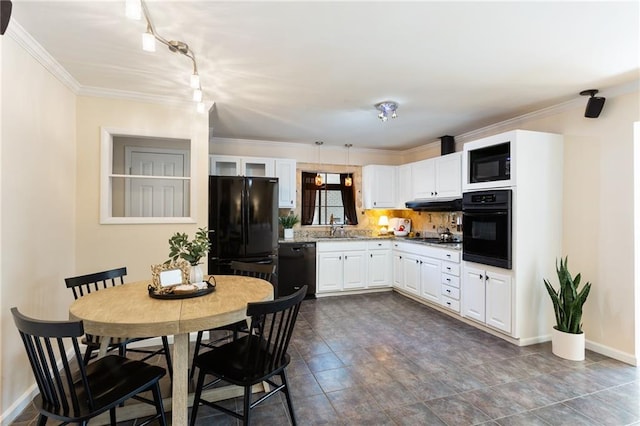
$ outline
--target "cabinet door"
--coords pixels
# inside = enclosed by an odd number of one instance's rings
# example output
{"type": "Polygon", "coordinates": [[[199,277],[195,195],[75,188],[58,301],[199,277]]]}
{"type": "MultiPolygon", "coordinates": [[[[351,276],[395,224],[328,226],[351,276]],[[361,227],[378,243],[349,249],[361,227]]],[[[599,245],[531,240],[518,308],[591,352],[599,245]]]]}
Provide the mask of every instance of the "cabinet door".
{"type": "Polygon", "coordinates": [[[423,199],[434,198],[436,190],[435,173],[435,166],[433,160],[424,160],[412,164],[412,171],[411,169],[412,176],[414,199],[423,199]]]}
{"type": "Polygon", "coordinates": [[[419,296],[420,294],[420,265],[418,257],[409,254],[405,254],[402,261],[403,269],[404,286],[403,287],[405,291],[412,293],[419,296]]]}
{"type": "Polygon", "coordinates": [[[244,176],[253,177],[275,177],[275,160],[272,158],[267,158],[243,157],[242,173],[244,176]]]}
{"type": "Polygon", "coordinates": [[[458,152],[439,157],[435,159],[435,169],[436,191],[436,195],[440,198],[461,197],[462,189],[461,156],[463,152],[458,152]]]}
{"type": "Polygon", "coordinates": [[[238,176],[242,175],[242,160],[240,157],[230,156],[209,156],[210,161],[209,172],[210,175],[225,176],[238,176]]]}
{"type": "Polygon", "coordinates": [[[405,164],[397,168],[397,179],[396,204],[396,208],[402,209],[406,209],[405,203],[414,199],[412,175],[412,164],[405,164]]]}
{"type": "Polygon", "coordinates": [[[511,292],[511,277],[506,275],[497,274],[493,272],[487,272],[486,287],[486,324],[506,332],[511,333],[512,305],[511,292]]]}
{"type": "Polygon", "coordinates": [[[393,286],[397,288],[404,289],[403,268],[402,262],[403,260],[403,253],[393,253],[393,286]]]}
{"type": "Polygon", "coordinates": [[[420,258],[420,276],[421,296],[427,300],[438,303],[440,303],[441,295],[441,263],[438,259],[427,258],[420,258]]]}
{"type": "Polygon", "coordinates": [[[279,181],[279,208],[288,208],[292,209],[296,207],[296,160],[284,159],[275,159],[275,174],[279,181]]]}
{"type": "Polygon", "coordinates": [[[343,253],[343,289],[361,289],[366,287],[366,251],[349,251],[343,253]]]}
{"type": "Polygon", "coordinates": [[[485,321],[485,271],[480,269],[465,267],[463,274],[462,290],[461,294],[462,300],[462,315],[484,323],[485,321]]]}
{"type": "Polygon", "coordinates": [[[341,291],[342,289],[343,275],[343,267],[342,252],[327,252],[318,254],[318,292],[326,292],[341,291]]]}
{"type": "Polygon", "coordinates": [[[369,251],[367,278],[368,283],[368,287],[389,287],[392,283],[392,263],[391,250],[383,249],[373,250],[369,251]]]}
{"type": "Polygon", "coordinates": [[[396,167],[383,165],[368,165],[362,168],[363,178],[363,200],[366,209],[383,208],[395,208],[396,176],[396,167]]]}

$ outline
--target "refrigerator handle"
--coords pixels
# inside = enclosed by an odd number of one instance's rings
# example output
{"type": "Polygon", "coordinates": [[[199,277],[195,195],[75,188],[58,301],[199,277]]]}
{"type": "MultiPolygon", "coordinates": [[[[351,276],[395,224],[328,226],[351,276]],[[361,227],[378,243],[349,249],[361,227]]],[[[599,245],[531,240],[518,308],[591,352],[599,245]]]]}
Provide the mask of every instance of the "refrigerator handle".
{"type": "Polygon", "coordinates": [[[248,182],[249,178],[245,178],[245,182],[243,188],[243,197],[244,205],[242,209],[242,216],[243,225],[242,223],[243,233],[243,240],[245,247],[248,245],[249,223],[250,212],[249,211],[250,207],[249,198],[249,187],[248,182]]]}

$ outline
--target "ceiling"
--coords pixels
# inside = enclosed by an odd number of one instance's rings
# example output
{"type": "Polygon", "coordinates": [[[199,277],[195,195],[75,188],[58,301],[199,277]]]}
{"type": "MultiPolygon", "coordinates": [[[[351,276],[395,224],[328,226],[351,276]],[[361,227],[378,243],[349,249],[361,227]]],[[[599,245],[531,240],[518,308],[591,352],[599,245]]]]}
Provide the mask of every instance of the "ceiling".
{"type": "MultiPolygon", "coordinates": [[[[212,110],[214,136],[233,138],[309,143],[322,139],[327,146],[351,143],[354,147],[404,150],[437,140],[442,135],[457,135],[510,118],[579,98],[579,91],[596,88],[606,97],[607,89],[639,80],[639,2],[616,2],[426,2],[367,1],[347,2],[292,2],[150,1],[146,3],[158,34],[167,39],[187,42],[196,55],[206,103],[216,102],[212,110]],[[373,105],[386,99],[398,102],[398,119],[381,122],[373,105]]],[[[192,66],[189,60],[159,45],[155,54],[141,50],[141,34],[147,29],[143,21],[131,21],[124,16],[124,1],[43,1],[13,0],[12,20],[25,29],[81,86],[78,92],[186,102],[192,97],[188,84],[192,66]]]]}

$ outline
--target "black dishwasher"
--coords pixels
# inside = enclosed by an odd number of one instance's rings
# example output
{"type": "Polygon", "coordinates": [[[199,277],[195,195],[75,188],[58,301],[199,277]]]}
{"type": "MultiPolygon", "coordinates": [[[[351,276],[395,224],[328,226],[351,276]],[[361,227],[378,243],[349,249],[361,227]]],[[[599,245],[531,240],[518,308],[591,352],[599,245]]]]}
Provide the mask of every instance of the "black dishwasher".
{"type": "Polygon", "coordinates": [[[308,285],[306,298],[315,298],[316,286],[316,247],[315,242],[282,242],[279,244],[278,257],[278,297],[282,297],[293,293],[303,286],[308,285]]]}

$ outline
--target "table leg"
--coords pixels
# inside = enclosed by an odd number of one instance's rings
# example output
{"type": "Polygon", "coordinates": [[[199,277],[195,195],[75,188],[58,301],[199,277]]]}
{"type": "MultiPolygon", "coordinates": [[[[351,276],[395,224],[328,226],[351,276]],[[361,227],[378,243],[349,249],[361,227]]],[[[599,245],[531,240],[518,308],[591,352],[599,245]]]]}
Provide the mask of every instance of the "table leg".
{"type": "Polygon", "coordinates": [[[98,354],[98,358],[100,358],[104,357],[107,353],[111,339],[110,337],[102,336],[100,340],[100,346],[98,354]]]}
{"type": "Polygon", "coordinates": [[[173,366],[172,401],[172,425],[187,425],[188,411],[188,367],[189,333],[183,333],[174,335],[173,366]]]}

